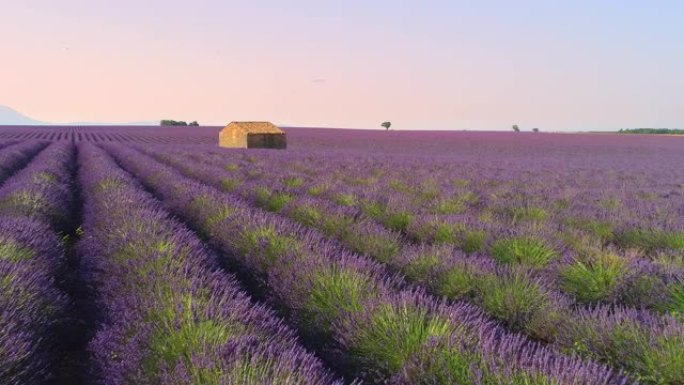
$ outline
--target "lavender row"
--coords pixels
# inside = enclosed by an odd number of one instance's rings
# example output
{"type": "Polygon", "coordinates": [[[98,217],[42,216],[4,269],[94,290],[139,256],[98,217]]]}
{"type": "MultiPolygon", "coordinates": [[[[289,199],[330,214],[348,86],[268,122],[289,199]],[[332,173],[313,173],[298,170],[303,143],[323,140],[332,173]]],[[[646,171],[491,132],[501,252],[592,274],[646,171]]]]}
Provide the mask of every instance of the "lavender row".
{"type": "Polygon", "coordinates": [[[0,143],[0,149],[7,147],[16,143],[18,142],[15,140],[1,140],[0,143]]]}
{"type": "MultiPolygon", "coordinates": [[[[330,203],[341,207],[332,209],[336,215],[352,218],[341,218],[337,223],[321,224],[325,227],[343,227],[359,218],[367,218],[382,225],[387,231],[371,225],[354,226],[339,232],[344,237],[346,231],[355,232],[348,243],[362,253],[369,242],[357,242],[365,237],[385,239],[383,248],[374,250],[382,260],[398,250],[398,236],[392,231],[401,231],[408,239],[422,243],[442,243],[455,245],[468,253],[487,250],[499,261],[505,263],[521,263],[535,268],[546,267],[541,273],[555,289],[565,291],[582,304],[613,303],[636,307],[647,307],[657,311],[678,314],[682,312],[684,303],[678,300],[681,291],[684,266],[672,267],[672,259],[664,255],[653,261],[641,258],[638,253],[603,247],[603,241],[611,241],[612,229],[607,224],[584,218],[565,218],[552,221],[539,206],[521,206],[486,219],[481,215],[447,215],[413,216],[408,209],[389,209],[385,200],[364,200],[347,202],[339,198],[340,193],[331,193],[338,199],[330,199],[330,203]],[[586,232],[599,239],[600,243],[586,241],[586,232]],[[511,230],[507,225],[509,221],[519,222],[517,229],[511,230]],[[585,286],[577,284],[583,280],[590,282],[585,286]]],[[[332,205],[322,201],[317,192],[306,187],[306,180],[311,178],[304,174],[283,174],[281,169],[282,161],[271,167],[259,167],[261,177],[251,181],[247,175],[236,179],[234,166],[225,170],[209,166],[213,163],[198,155],[185,157],[182,163],[176,156],[154,151],[153,155],[227,191],[235,191],[271,211],[286,210],[306,221],[322,217],[319,209],[329,213],[332,205]],[[307,195],[312,197],[292,202],[293,197],[307,195]],[[198,161],[202,166],[192,161],[188,162],[188,157],[198,161]]],[[[656,234],[656,239],[674,249],[678,247],[676,233],[668,237],[656,234]]],[[[649,233],[631,230],[623,233],[642,243],[648,239],[649,233]]],[[[404,202],[403,207],[410,207],[412,202],[404,202]]],[[[331,215],[323,215],[322,221],[326,221],[331,215]]]]}
{"type": "Polygon", "coordinates": [[[335,382],[318,360],[299,345],[294,334],[264,306],[254,304],[239,288],[234,278],[220,271],[216,258],[209,254],[196,237],[170,217],[142,187],[123,171],[101,150],[89,145],[80,145],[80,181],[84,195],[84,236],[79,244],[86,280],[97,291],[97,303],[102,311],[102,324],[90,346],[94,363],[94,375],[98,383],[117,384],[131,383],[142,384],[322,384],[335,382]]]}
{"type": "MultiPolygon", "coordinates": [[[[648,254],[659,246],[684,248],[684,236],[681,232],[682,224],[680,219],[684,209],[680,199],[682,193],[673,183],[662,183],[670,178],[676,177],[676,173],[667,173],[650,163],[647,172],[628,170],[629,178],[616,171],[625,167],[607,168],[603,165],[586,170],[569,167],[526,167],[522,170],[509,166],[497,168],[458,164],[458,171],[446,164],[426,164],[423,160],[402,169],[401,165],[392,164],[391,168],[397,168],[404,174],[397,174],[385,185],[365,191],[351,188],[351,194],[358,193],[362,199],[386,204],[390,215],[406,212],[421,216],[421,212],[416,210],[422,203],[431,210],[422,212],[433,214],[468,212],[484,220],[497,215],[508,227],[529,221],[539,221],[549,227],[557,223],[566,228],[578,228],[585,231],[601,242],[612,242],[625,247],[641,247],[648,254]],[[651,236],[656,241],[649,245],[648,239],[639,239],[639,235],[651,236]],[[674,241],[662,235],[673,231],[674,241]],[[467,172],[460,172],[460,168],[467,168],[467,172]]],[[[327,160],[334,164],[335,158],[327,160]]],[[[359,169],[360,175],[366,175],[359,169]]]]}
{"type": "Polygon", "coordinates": [[[259,156],[244,152],[235,152],[228,156],[226,152],[219,152],[213,148],[203,152],[180,150],[183,155],[221,167],[246,169],[250,178],[258,178],[261,170],[277,165],[283,178],[295,178],[306,187],[317,189],[332,199],[348,197],[365,199],[374,197],[379,193],[401,203],[414,214],[434,214],[457,213],[470,208],[466,203],[480,202],[498,209],[507,209],[506,204],[542,205],[550,211],[563,212],[590,204],[589,213],[612,214],[615,210],[607,206],[626,203],[630,210],[638,210],[650,204],[643,199],[624,199],[629,198],[655,198],[660,205],[675,201],[671,188],[656,190],[652,187],[647,192],[642,188],[624,189],[624,183],[640,186],[659,186],[664,184],[656,176],[660,170],[649,170],[649,174],[630,171],[630,180],[626,181],[619,174],[606,172],[604,166],[586,170],[569,167],[528,166],[522,169],[514,163],[503,166],[490,161],[466,159],[456,164],[437,159],[403,157],[395,159],[384,156],[348,156],[306,152],[284,153],[258,152],[259,156]],[[614,187],[606,184],[607,180],[623,185],[614,187]]]}
{"type": "MultiPolygon", "coordinates": [[[[507,209],[495,208],[489,213],[453,215],[415,215],[410,208],[416,205],[414,201],[395,203],[403,199],[391,196],[391,192],[377,193],[374,197],[341,199],[336,189],[326,188],[332,197],[329,201],[344,208],[345,213],[355,218],[367,218],[377,222],[389,230],[403,232],[410,240],[422,243],[451,243],[467,252],[489,250],[491,245],[496,258],[509,263],[509,257],[503,253],[513,245],[523,243],[542,249],[541,260],[521,260],[536,267],[556,255],[566,258],[555,258],[572,264],[566,267],[564,263],[551,264],[548,275],[582,303],[606,302],[665,309],[670,305],[670,299],[659,295],[655,302],[642,295],[624,296],[619,293],[633,293],[629,285],[638,285],[646,280],[652,280],[657,289],[675,284],[663,292],[669,292],[679,284],[683,266],[671,270],[673,259],[664,254],[652,262],[631,251],[614,250],[610,247],[605,248],[603,244],[614,240],[612,225],[582,217],[548,218],[548,213],[539,206],[530,206],[523,202],[507,202],[514,207],[507,209]],[[584,273],[598,275],[607,270],[615,270],[616,278],[598,292],[578,293],[573,282],[577,273],[584,273]],[[605,254],[619,254],[623,261],[615,266],[606,266],[605,254]],[[517,229],[511,230],[510,221],[516,222],[517,229]]],[[[259,175],[255,180],[249,180],[254,167],[243,167],[242,177],[235,178],[236,155],[226,156],[231,160],[226,170],[210,167],[212,156],[193,155],[189,157],[203,164],[202,168],[192,162],[179,162],[178,157],[156,152],[156,156],[168,162],[181,163],[184,169],[198,174],[205,180],[210,180],[225,190],[234,190],[267,208],[276,211],[288,206],[288,202],[295,196],[311,195],[310,203],[318,203],[322,192],[307,186],[307,180],[319,180],[318,174],[312,177],[305,172],[295,174],[281,172],[282,161],[277,163],[260,160],[259,175]]],[[[621,243],[646,243],[648,249],[657,249],[657,243],[673,249],[684,247],[684,237],[680,242],[676,232],[669,235],[629,229],[622,234],[621,243]]],[[[456,203],[466,200],[481,200],[482,190],[473,196],[470,191],[456,197],[456,203]]],[[[390,231],[384,236],[389,240],[396,237],[390,231]]],[[[319,167],[309,165],[309,169],[319,167]]],[[[659,211],[667,211],[665,206],[659,211]]]]}
{"type": "Polygon", "coordinates": [[[62,254],[59,240],[46,225],[37,221],[23,218],[0,217],[0,331],[0,383],[9,385],[38,384],[47,384],[55,376],[55,329],[64,319],[68,303],[64,295],[55,288],[53,273],[57,270],[62,254]]]}
{"type": "Polygon", "coordinates": [[[0,126],[0,140],[32,140],[73,142],[88,142],[92,143],[107,142],[153,144],[191,143],[198,144],[213,144],[219,127],[195,127],[190,136],[187,129],[178,127],[128,126],[49,126],[35,127],[19,126],[0,126]]]}
{"type": "Polygon", "coordinates": [[[393,230],[401,230],[411,239],[422,243],[454,245],[468,253],[488,251],[495,260],[503,264],[521,264],[546,284],[548,290],[562,291],[581,304],[608,303],[647,308],[676,316],[684,312],[684,301],[680,300],[684,288],[684,267],[673,267],[666,261],[651,261],[640,258],[638,254],[598,246],[584,245],[578,253],[563,245],[559,238],[572,242],[572,237],[582,237],[579,233],[563,228],[549,230],[548,226],[540,227],[536,224],[520,225],[516,231],[492,223],[485,224],[468,215],[434,216],[421,222],[415,220],[409,226],[401,215],[387,215],[382,208],[371,202],[360,202],[357,208],[334,203],[316,197],[294,198],[307,194],[300,189],[292,191],[296,186],[292,177],[281,177],[277,171],[263,171],[266,177],[255,182],[242,183],[236,187],[231,172],[167,155],[146,150],[158,159],[179,168],[185,173],[227,191],[236,191],[250,201],[270,211],[282,212],[304,225],[314,226],[327,235],[335,237],[353,251],[371,256],[384,262],[401,254],[408,242],[393,230]],[[378,221],[382,227],[370,223],[362,218],[378,221]]]}
{"type": "MultiPolygon", "coordinates": [[[[57,286],[57,282],[63,270],[64,251],[58,234],[64,227],[72,199],[70,184],[69,164],[73,159],[73,146],[61,144],[53,144],[39,154],[28,166],[17,173],[0,188],[0,330],[0,384],[38,384],[51,383],[57,376],[59,354],[60,332],[69,319],[70,302],[57,286]]],[[[42,147],[34,144],[13,153],[28,157],[42,147]]]]}
{"type": "Polygon", "coordinates": [[[75,148],[71,143],[58,142],[50,145],[44,150],[23,170],[4,184],[0,190],[0,213],[4,215],[20,216],[38,219],[52,226],[56,232],[64,232],[68,226],[73,224],[72,212],[74,207],[74,200],[72,174],[72,170],[75,159],[75,148]]]}
{"type": "MultiPolygon", "coordinates": [[[[579,254],[571,253],[555,240],[557,233],[531,226],[521,227],[522,230],[513,231],[491,224],[486,226],[467,216],[447,216],[440,219],[431,219],[417,226],[409,226],[404,232],[423,243],[439,243],[454,244],[469,253],[487,250],[497,262],[506,265],[523,265],[515,270],[528,269],[545,291],[557,292],[557,297],[563,297],[562,291],[571,296],[561,302],[569,308],[573,299],[582,304],[610,303],[647,308],[676,316],[684,311],[684,302],[680,299],[684,284],[684,268],[673,268],[645,260],[633,254],[618,255],[618,251],[596,247],[586,248],[579,254]]],[[[358,218],[378,216],[371,203],[360,208],[339,205],[314,197],[296,198],[296,193],[282,187],[281,183],[292,187],[291,180],[279,178],[276,172],[267,173],[268,177],[255,182],[243,183],[238,187],[230,183],[230,172],[214,167],[210,167],[147,149],[155,158],[180,169],[184,173],[225,191],[236,191],[244,198],[269,211],[281,212],[303,225],[316,228],[328,236],[336,239],[353,251],[370,256],[382,262],[400,258],[409,247],[407,241],[393,231],[358,218]]],[[[537,290],[541,297],[547,293],[537,290]]],[[[563,236],[570,237],[566,230],[563,236]]]]}
{"type": "MultiPolygon", "coordinates": [[[[668,174],[652,165],[644,171],[629,170],[629,180],[615,171],[625,166],[606,170],[605,164],[587,171],[566,166],[552,168],[526,165],[524,169],[484,166],[471,160],[458,164],[457,169],[451,164],[423,159],[402,158],[400,163],[384,157],[353,158],[341,156],[314,156],[305,152],[283,154],[262,152],[259,158],[240,152],[225,157],[226,153],[210,149],[201,155],[182,150],[183,156],[236,171],[243,169],[242,179],[258,180],[276,169],[287,190],[299,184],[299,192],[305,191],[347,205],[371,202],[371,209],[390,227],[404,229],[415,217],[462,213],[488,220],[495,218],[510,227],[531,220],[546,222],[546,226],[562,226],[566,228],[583,230],[601,242],[613,242],[623,247],[638,247],[649,255],[661,248],[684,248],[684,235],[680,218],[684,212],[681,189],[675,184],[662,183],[676,176],[672,171],[668,174]]],[[[240,180],[230,180],[231,184],[238,184],[240,180]]]]}
{"type": "MultiPolygon", "coordinates": [[[[313,198],[278,200],[278,193],[270,193],[272,185],[266,188],[260,184],[243,186],[239,190],[243,195],[259,205],[273,211],[282,211],[287,216],[303,225],[321,230],[325,234],[338,240],[346,247],[372,257],[406,275],[409,281],[421,284],[433,293],[457,300],[466,299],[482,307],[488,315],[506,322],[509,327],[523,332],[537,339],[554,343],[563,349],[603,360],[614,366],[630,370],[647,382],[672,383],[682,375],[676,368],[681,367],[680,356],[684,351],[671,347],[667,339],[684,342],[684,330],[677,321],[668,316],[652,316],[649,311],[607,307],[576,309],[571,300],[552,288],[555,284],[547,277],[521,267],[498,266],[487,256],[475,255],[468,257],[450,247],[405,247],[397,235],[368,222],[357,221],[352,209],[333,207],[313,198]],[[614,347],[622,343],[640,347],[626,352],[614,347]],[[616,319],[622,319],[634,333],[622,335],[623,327],[616,319]],[[666,363],[654,367],[647,363],[655,357],[666,363]],[[588,336],[595,339],[585,346],[588,336]],[[608,324],[614,326],[615,330],[606,329],[608,324]]],[[[204,167],[156,154],[161,159],[179,168],[187,174],[221,189],[225,174],[219,169],[204,167]]],[[[499,253],[515,254],[526,247],[550,258],[552,250],[533,242],[535,238],[517,238],[508,236],[508,242],[499,242],[499,253]]],[[[660,294],[663,304],[671,304],[673,313],[679,312],[677,296],[682,290],[682,280],[677,278],[660,294]]],[[[610,254],[602,254],[602,262],[617,268],[621,262],[610,254]]],[[[592,285],[592,280],[584,274],[577,278],[577,285],[592,285]]],[[[636,280],[630,293],[635,296],[640,281],[636,280]]],[[[640,295],[644,298],[655,288],[651,287],[640,295]]],[[[583,267],[580,262],[570,268],[583,267]]],[[[636,276],[638,280],[652,276],[636,276]]],[[[633,261],[635,267],[640,261],[633,261]]]]}
{"type": "Polygon", "coordinates": [[[179,173],[133,150],[115,146],[106,147],[123,166],[140,177],[147,186],[160,196],[169,210],[187,220],[232,262],[240,265],[259,279],[277,301],[290,310],[290,319],[307,338],[316,338],[321,344],[320,353],[332,357],[341,370],[359,375],[373,382],[389,380],[399,383],[448,383],[457,382],[490,383],[506,382],[517,383],[535,382],[580,383],[618,383],[626,380],[603,366],[561,355],[540,346],[523,337],[505,332],[482,316],[480,311],[464,303],[446,305],[419,291],[400,289],[379,265],[343,251],[314,232],[303,230],[287,220],[252,209],[242,201],[184,177],[179,173]]]}
{"type": "Polygon", "coordinates": [[[0,149],[0,185],[15,172],[27,164],[30,160],[35,155],[47,145],[43,142],[27,141],[23,141],[0,149]]]}

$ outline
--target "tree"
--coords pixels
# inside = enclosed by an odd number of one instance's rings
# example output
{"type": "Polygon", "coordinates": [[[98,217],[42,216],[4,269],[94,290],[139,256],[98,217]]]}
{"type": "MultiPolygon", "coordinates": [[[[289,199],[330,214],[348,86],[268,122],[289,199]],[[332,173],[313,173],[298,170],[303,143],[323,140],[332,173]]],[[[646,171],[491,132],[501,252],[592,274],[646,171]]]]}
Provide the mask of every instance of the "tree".
{"type": "Polygon", "coordinates": [[[539,131],[539,128],[533,128],[532,131],[536,133],[540,132],[539,131]]]}
{"type": "Polygon", "coordinates": [[[385,122],[384,122],[380,125],[383,127],[387,130],[389,130],[390,126],[391,126],[391,122],[387,121],[385,122]]]}
{"type": "Polygon", "coordinates": [[[657,128],[635,128],[631,129],[627,128],[628,129],[621,129],[619,132],[627,134],[658,134],[679,135],[684,135],[684,129],[679,129],[657,128]]]}
{"type": "Polygon", "coordinates": [[[189,126],[199,126],[199,123],[197,121],[193,121],[189,123],[189,126]]]}
{"type": "Polygon", "coordinates": [[[513,131],[518,132],[520,132],[519,126],[517,124],[512,126],[513,131]]]}
{"type": "Polygon", "coordinates": [[[160,123],[161,126],[187,126],[188,124],[184,121],[178,121],[166,119],[167,120],[161,120],[160,123]]]}

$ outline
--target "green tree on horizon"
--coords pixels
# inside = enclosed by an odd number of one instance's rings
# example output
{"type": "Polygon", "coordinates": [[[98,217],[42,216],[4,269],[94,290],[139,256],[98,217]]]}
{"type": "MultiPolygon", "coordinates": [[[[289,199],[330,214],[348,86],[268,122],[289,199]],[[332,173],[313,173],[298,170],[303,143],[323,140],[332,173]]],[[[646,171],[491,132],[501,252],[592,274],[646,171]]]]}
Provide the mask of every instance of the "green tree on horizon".
{"type": "Polygon", "coordinates": [[[187,122],[183,121],[178,121],[169,119],[165,119],[160,121],[160,126],[199,126],[199,124],[197,121],[193,121],[188,124],[187,122]]]}
{"type": "Polygon", "coordinates": [[[671,135],[684,135],[684,129],[679,129],[657,128],[635,128],[631,129],[627,128],[628,129],[621,129],[617,132],[627,134],[650,134],[671,135]]]}

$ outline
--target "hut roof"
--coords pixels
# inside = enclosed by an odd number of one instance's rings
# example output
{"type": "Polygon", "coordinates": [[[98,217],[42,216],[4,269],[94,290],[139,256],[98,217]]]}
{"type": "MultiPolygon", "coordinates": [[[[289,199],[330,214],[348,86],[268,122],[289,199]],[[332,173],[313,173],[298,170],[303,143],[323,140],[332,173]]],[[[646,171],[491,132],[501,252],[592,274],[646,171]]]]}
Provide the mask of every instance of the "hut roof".
{"type": "Polygon", "coordinates": [[[231,122],[224,128],[229,129],[238,129],[244,131],[248,133],[263,134],[284,134],[284,132],[272,123],[268,122],[231,122]]]}

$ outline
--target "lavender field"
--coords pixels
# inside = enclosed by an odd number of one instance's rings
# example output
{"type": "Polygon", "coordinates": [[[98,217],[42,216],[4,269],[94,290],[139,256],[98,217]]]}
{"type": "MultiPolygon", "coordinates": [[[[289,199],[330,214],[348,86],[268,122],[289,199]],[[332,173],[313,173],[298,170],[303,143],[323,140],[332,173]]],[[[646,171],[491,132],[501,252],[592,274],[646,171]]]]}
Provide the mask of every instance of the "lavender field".
{"type": "Polygon", "coordinates": [[[513,384],[517,385],[684,384],[684,166],[684,138],[645,135],[457,132],[399,132],[289,128],[287,150],[223,150],[216,145],[219,127],[181,128],[139,127],[0,127],[0,384],[513,384]]]}

